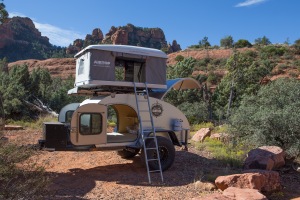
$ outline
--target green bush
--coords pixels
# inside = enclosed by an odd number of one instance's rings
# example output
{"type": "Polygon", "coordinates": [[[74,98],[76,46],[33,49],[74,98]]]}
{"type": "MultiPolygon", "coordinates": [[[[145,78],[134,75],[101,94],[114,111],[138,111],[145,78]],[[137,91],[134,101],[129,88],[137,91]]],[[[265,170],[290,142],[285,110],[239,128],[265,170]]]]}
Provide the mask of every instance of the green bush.
{"type": "Polygon", "coordinates": [[[191,124],[198,124],[204,122],[208,120],[208,108],[206,103],[204,102],[196,102],[192,103],[187,102],[180,104],[178,107],[186,116],[188,120],[191,124]]]}
{"type": "Polygon", "coordinates": [[[234,44],[234,41],[232,36],[226,36],[220,40],[220,46],[223,47],[228,48],[232,48],[234,44]]]}
{"type": "Polygon", "coordinates": [[[297,67],[300,67],[300,60],[295,60],[293,64],[297,67]]]}
{"type": "Polygon", "coordinates": [[[261,48],[261,52],[262,54],[266,54],[268,58],[269,57],[278,56],[282,56],[289,50],[286,47],[282,46],[277,46],[269,45],[261,48]]]}
{"type": "Polygon", "coordinates": [[[36,164],[36,162],[28,160],[33,154],[33,150],[29,148],[18,146],[11,144],[0,145],[0,199],[43,199],[43,197],[47,195],[47,187],[49,183],[49,177],[45,175],[44,169],[36,164]]]}
{"type": "Polygon", "coordinates": [[[283,70],[288,68],[288,66],[284,64],[280,64],[278,67],[278,70],[283,70]]]}
{"type": "Polygon", "coordinates": [[[263,145],[275,145],[283,148],[291,156],[297,156],[300,152],[300,128],[299,124],[300,114],[299,109],[300,111],[300,82],[292,79],[278,79],[270,84],[261,88],[256,95],[246,95],[242,101],[239,108],[234,112],[230,119],[230,127],[231,133],[242,140],[246,141],[249,144],[257,147],[263,145]]]}
{"type": "Polygon", "coordinates": [[[180,55],[178,55],[175,57],[175,61],[179,62],[184,60],[184,56],[180,55]]]}
{"type": "Polygon", "coordinates": [[[252,46],[252,45],[249,41],[244,39],[241,39],[239,40],[233,45],[237,48],[253,47],[252,46]]]}
{"type": "Polygon", "coordinates": [[[300,74],[292,71],[290,71],[289,73],[289,77],[290,76],[293,78],[297,78],[299,75],[300,74]]]}
{"type": "Polygon", "coordinates": [[[213,72],[209,72],[207,79],[207,83],[208,82],[212,84],[217,84],[218,80],[218,76],[214,73],[213,72]]]}

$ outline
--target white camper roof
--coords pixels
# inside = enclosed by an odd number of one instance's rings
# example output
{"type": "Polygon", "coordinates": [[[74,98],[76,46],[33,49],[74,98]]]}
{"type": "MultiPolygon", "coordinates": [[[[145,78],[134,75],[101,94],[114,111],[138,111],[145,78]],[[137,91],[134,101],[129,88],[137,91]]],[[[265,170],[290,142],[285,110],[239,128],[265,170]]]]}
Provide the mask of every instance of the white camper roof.
{"type": "Polygon", "coordinates": [[[149,48],[133,46],[125,45],[91,45],[78,52],[74,57],[76,58],[83,54],[86,51],[92,49],[106,51],[118,52],[132,54],[147,56],[153,57],[166,58],[166,59],[168,58],[166,54],[160,50],[149,48]]]}

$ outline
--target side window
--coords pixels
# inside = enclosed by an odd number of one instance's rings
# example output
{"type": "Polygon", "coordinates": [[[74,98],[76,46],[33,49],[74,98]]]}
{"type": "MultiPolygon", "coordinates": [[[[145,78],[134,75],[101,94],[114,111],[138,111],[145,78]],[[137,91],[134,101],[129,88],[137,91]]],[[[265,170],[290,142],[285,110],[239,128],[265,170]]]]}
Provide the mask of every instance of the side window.
{"type": "Polygon", "coordinates": [[[66,123],[70,123],[72,118],[72,116],[74,112],[73,110],[69,110],[68,112],[67,110],[65,117],[65,121],[66,123]]]}
{"type": "Polygon", "coordinates": [[[78,67],[79,65],[78,70],[78,75],[84,74],[84,59],[80,59],[78,62],[78,67]]]}
{"type": "Polygon", "coordinates": [[[84,113],[80,115],[80,134],[85,135],[92,135],[101,134],[102,132],[102,125],[103,121],[102,116],[100,113],[84,113]]]}

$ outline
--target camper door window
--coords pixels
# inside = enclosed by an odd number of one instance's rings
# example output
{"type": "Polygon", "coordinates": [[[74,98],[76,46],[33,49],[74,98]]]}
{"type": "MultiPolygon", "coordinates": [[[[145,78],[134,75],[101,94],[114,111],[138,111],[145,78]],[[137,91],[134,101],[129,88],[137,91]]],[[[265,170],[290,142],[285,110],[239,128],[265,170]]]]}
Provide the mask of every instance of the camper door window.
{"type": "Polygon", "coordinates": [[[80,124],[79,131],[80,129],[80,134],[85,135],[94,135],[101,134],[102,132],[102,123],[103,125],[102,115],[99,113],[82,113],[80,116],[80,124]]]}

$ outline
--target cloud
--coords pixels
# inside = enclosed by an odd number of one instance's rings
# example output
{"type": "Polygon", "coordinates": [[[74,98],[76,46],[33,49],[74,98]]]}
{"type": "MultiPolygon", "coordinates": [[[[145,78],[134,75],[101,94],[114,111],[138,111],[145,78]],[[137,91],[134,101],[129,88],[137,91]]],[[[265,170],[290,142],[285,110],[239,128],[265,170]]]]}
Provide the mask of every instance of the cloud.
{"type": "Polygon", "coordinates": [[[43,36],[47,36],[49,39],[51,44],[53,44],[59,46],[67,46],[70,44],[72,44],[75,39],[82,38],[82,40],[85,36],[81,34],[74,31],[60,28],[49,24],[44,24],[33,21],[37,29],[41,32],[43,36]]]}
{"type": "Polygon", "coordinates": [[[262,3],[268,1],[266,0],[246,0],[246,1],[239,3],[234,7],[241,7],[252,6],[253,5],[262,3]]]}
{"type": "MultiPolygon", "coordinates": [[[[36,22],[38,21],[33,18],[30,19],[32,19],[35,26],[41,33],[44,36],[48,37],[51,44],[58,46],[67,46],[70,44],[72,44],[75,39],[82,38],[82,40],[86,36],[82,34],[72,30],[65,29],[49,24],[42,23],[36,22]]],[[[27,16],[21,13],[13,12],[8,14],[11,17],[18,16],[23,17],[27,17],[27,16]]]]}

